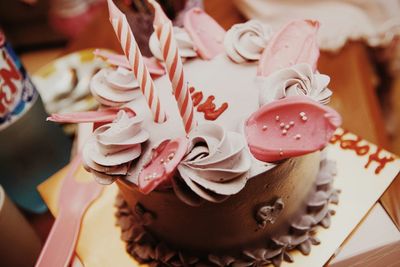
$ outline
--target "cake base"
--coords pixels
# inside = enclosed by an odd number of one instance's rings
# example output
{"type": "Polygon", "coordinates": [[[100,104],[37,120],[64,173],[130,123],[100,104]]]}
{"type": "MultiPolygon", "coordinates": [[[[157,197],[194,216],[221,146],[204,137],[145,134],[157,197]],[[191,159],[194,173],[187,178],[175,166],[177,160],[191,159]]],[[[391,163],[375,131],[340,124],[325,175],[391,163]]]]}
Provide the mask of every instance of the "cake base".
{"type": "Polygon", "coordinates": [[[330,216],[336,213],[330,207],[330,203],[337,204],[339,190],[333,189],[333,180],[336,173],[336,165],[334,161],[330,160],[323,156],[315,184],[315,190],[310,194],[305,212],[297,217],[291,224],[286,234],[281,235],[271,238],[266,238],[265,246],[257,248],[249,248],[243,249],[242,253],[234,255],[215,255],[211,254],[206,257],[199,257],[189,254],[184,251],[179,251],[156,239],[146,230],[146,225],[150,225],[154,218],[154,214],[146,210],[138,203],[133,211],[128,205],[121,196],[117,196],[116,204],[117,210],[116,215],[117,219],[117,223],[121,228],[122,233],[121,237],[127,244],[126,248],[128,253],[134,257],[138,262],[147,264],[152,266],[261,266],[272,264],[279,267],[282,261],[293,262],[293,258],[289,252],[296,249],[306,256],[310,253],[312,245],[318,245],[319,241],[315,234],[316,227],[321,226],[327,229],[330,225],[330,216]]]}

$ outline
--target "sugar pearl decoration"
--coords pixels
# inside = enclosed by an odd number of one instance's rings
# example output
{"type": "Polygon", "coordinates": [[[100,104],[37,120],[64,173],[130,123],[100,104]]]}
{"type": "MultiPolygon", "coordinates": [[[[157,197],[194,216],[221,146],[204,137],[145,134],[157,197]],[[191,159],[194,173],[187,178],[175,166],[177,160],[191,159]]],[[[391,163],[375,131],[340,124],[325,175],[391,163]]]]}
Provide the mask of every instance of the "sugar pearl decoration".
{"type": "Polygon", "coordinates": [[[268,129],[267,125],[263,125],[262,128],[263,132],[264,131],[268,129]]]}
{"type": "Polygon", "coordinates": [[[298,134],[296,136],[295,134],[295,139],[298,140],[302,137],[300,136],[302,135],[298,134]]]}
{"type": "Polygon", "coordinates": [[[275,118],[276,121],[279,121],[280,119],[279,115],[278,114],[275,118]]]}

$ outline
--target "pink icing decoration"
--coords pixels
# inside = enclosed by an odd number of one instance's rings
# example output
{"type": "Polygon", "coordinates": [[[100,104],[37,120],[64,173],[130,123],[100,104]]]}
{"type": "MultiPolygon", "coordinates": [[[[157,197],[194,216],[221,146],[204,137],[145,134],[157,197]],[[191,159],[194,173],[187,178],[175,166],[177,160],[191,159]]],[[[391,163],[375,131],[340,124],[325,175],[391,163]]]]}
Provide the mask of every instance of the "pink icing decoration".
{"type": "Polygon", "coordinates": [[[136,116],[136,113],[131,109],[127,107],[121,108],[110,108],[96,111],[80,112],[65,114],[53,114],[46,120],[59,123],[86,123],[90,122],[99,123],[106,123],[114,121],[117,117],[117,115],[120,110],[124,110],[130,118],[136,116]]]}
{"type": "MultiPolygon", "coordinates": [[[[119,66],[124,68],[131,69],[131,67],[128,61],[124,55],[120,55],[109,52],[105,50],[97,49],[93,52],[95,55],[105,59],[107,63],[108,63],[115,66],[119,66]]],[[[159,76],[163,75],[166,73],[164,68],[155,58],[151,58],[143,57],[144,58],[144,62],[150,73],[151,74],[159,76]]]]}
{"type": "Polygon", "coordinates": [[[172,176],[177,168],[178,165],[184,156],[187,150],[189,143],[188,139],[184,137],[171,140],[166,140],[161,143],[158,147],[154,149],[151,159],[144,167],[140,173],[138,183],[139,189],[142,193],[147,194],[154,190],[155,188],[168,185],[170,182],[172,176]]]}
{"type": "Polygon", "coordinates": [[[280,69],[286,68],[299,63],[307,63],[312,66],[313,71],[315,72],[318,58],[319,56],[319,48],[317,42],[317,33],[319,26],[319,21],[303,20],[299,20],[290,22],[280,31],[275,34],[270,42],[263,52],[260,59],[258,67],[258,76],[267,76],[273,72],[280,69]]]}
{"type": "Polygon", "coordinates": [[[321,149],[327,145],[336,128],[341,124],[341,116],[333,109],[318,103],[305,96],[292,96],[279,100],[277,100],[263,106],[257,111],[250,116],[245,125],[245,133],[249,148],[254,157],[265,162],[274,162],[289,158],[306,154],[321,149]]]}
{"type": "Polygon", "coordinates": [[[217,55],[225,51],[223,43],[224,37],[226,32],[217,22],[202,10],[198,8],[193,8],[185,13],[184,23],[184,27],[192,39],[194,43],[195,48],[200,56],[204,59],[208,60],[213,58],[217,55]]]}

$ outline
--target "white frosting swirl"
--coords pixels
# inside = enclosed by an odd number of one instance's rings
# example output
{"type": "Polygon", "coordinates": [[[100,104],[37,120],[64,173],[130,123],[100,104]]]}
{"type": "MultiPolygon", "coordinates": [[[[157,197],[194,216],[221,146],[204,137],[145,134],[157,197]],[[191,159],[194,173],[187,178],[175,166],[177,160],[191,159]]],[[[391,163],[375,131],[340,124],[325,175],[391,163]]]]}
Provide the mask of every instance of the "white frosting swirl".
{"type": "MultiPolygon", "coordinates": [[[[248,178],[248,172],[251,165],[250,158],[245,149],[245,143],[242,135],[234,132],[226,131],[220,126],[216,124],[202,124],[193,130],[189,135],[190,144],[189,151],[178,166],[178,170],[180,175],[187,187],[198,196],[203,199],[214,202],[219,202],[225,199],[230,195],[238,193],[245,185],[248,178]]],[[[181,192],[177,192],[178,197],[187,203],[187,199],[181,192]]]]}
{"type": "Polygon", "coordinates": [[[259,60],[264,49],[267,45],[271,38],[272,34],[271,28],[266,26],[259,22],[254,20],[250,20],[250,21],[232,26],[230,30],[226,33],[224,41],[224,45],[226,50],[227,55],[236,63],[241,63],[247,61],[259,60]]]}
{"type": "Polygon", "coordinates": [[[318,73],[314,73],[310,65],[303,63],[276,71],[261,80],[260,101],[261,106],[274,100],[283,98],[287,96],[304,95],[309,97],[322,104],[326,104],[329,103],[332,92],[327,87],[330,81],[329,76],[318,73]]]}
{"type": "Polygon", "coordinates": [[[117,69],[111,68],[105,68],[96,73],[91,80],[90,85],[90,89],[93,95],[97,101],[106,106],[120,106],[127,103],[140,96],[141,92],[139,88],[139,83],[135,79],[131,71],[122,67],[118,67],[117,69]]]}
{"type": "MultiPolygon", "coordinates": [[[[194,44],[188,33],[182,28],[177,27],[173,27],[174,35],[175,39],[177,43],[179,54],[182,58],[188,58],[197,57],[197,53],[194,47],[194,44]]],[[[161,61],[164,61],[161,50],[159,41],[157,37],[155,32],[154,31],[150,38],[149,43],[149,47],[154,57],[161,61]]]]}
{"type": "Polygon", "coordinates": [[[124,111],[120,111],[114,122],[102,126],[96,129],[93,134],[83,148],[83,156],[85,168],[92,173],[97,181],[102,184],[110,184],[116,179],[127,175],[131,162],[141,155],[141,144],[145,142],[149,137],[149,133],[142,128],[142,123],[143,119],[137,116],[130,118],[124,111]]]}

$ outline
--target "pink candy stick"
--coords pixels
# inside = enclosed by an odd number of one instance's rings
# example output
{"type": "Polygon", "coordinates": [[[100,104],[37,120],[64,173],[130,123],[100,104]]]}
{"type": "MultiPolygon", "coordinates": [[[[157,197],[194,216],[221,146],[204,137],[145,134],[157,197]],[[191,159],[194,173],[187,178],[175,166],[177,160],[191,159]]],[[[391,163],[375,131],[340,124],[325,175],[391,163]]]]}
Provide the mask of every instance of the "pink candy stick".
{"type": "Polygon", "coordinates": [[[208,60],[213,58],[217,55],[222,53],[225,51],[223,43],[225,34],[225,30],[211,17],[209,15],[199,8],[193,8],[186,13],[184,19],[184,27],[192,39],[197,50],[200,56],[204,59],[208,60]]]}
{"type": "Polygon", "coordinates": [[[101,110],[96,111],[80,112],[65,114],[53,114],[47,118],[47,121],[62,123],[86,123],[90,122],[99,123],[112,122],[116,118],[119,111],[123,110],[127,113],[129,117],[133,117],[137,114],[129,108],[125,107],[123,108],[112,108],[101,110]]]}
{"type": "Polygon", "coordinates": [[[142,92],[151,111],[155,122],[162,123],[167,120],[166,114],[164,108],[161,104],[159,96],[149,72],[134,36],[131,30],[126,17],[111,0],[107,0],[110,17],[111,22],[118,39],[131,67],[132,70],[135,77],[138,81],[142,92]]]}
{"type": "Polygon", "coordinates": [[[186,133],[189,133],[192,128],[195,127],[196,123],[194,116],[194,108],[188,87],[188,83],[185,77],[183,66],[176,42],[173,33],[172,23],[166,16],[158,3],[154,1],[149,1],[155,9],[154,27],[158,40],[160,41],[160,45],[163,57],[168,73],[169,80],[171,81],[173,93],[177,102],[182,120],[186,133]]]}
{"type": "Polygon", "coordinates": [[[341,116],[333,109],[318,103],[305,96],[292,96],[279,100],[277,100],[263,106],[257,111],[250,116],[245,125],[245,133],[249,148],[254,157],[265,162],[274,162],[293,157],[304,155],[323,148],[327,145],[333,133],[341,123],[341,116]]]}
{"type": "Polygon", "coordinates": [[[287,24],[282,30],[275,34],[271,41],[262,53],[258,68],[258,76],[267,76],[273,72],[299,63],[307,63],[312,66],[312,67],[315,72],[319,53],[319,48],[317,42],[317,33],[319,26],[319,21],[303,20],[293,21],[287,24]]]}
{"type": "MultiPolygon", "coordinates": [[[[107,50],[97,49],[93,52],[95,55],[105,59],[107,63],[111,64],[112,65],[123,67],[128,69],[132,69],[128,61],[124,55],[120,55],[109,52],[107,50]]],[[[163,66],[154,58],[150,58],[146,57],[143,56],[143,58],[144,62],[148,69],[151,74],[155,75],[160,76],[165,74],[165,70],[163,66]]]]}

